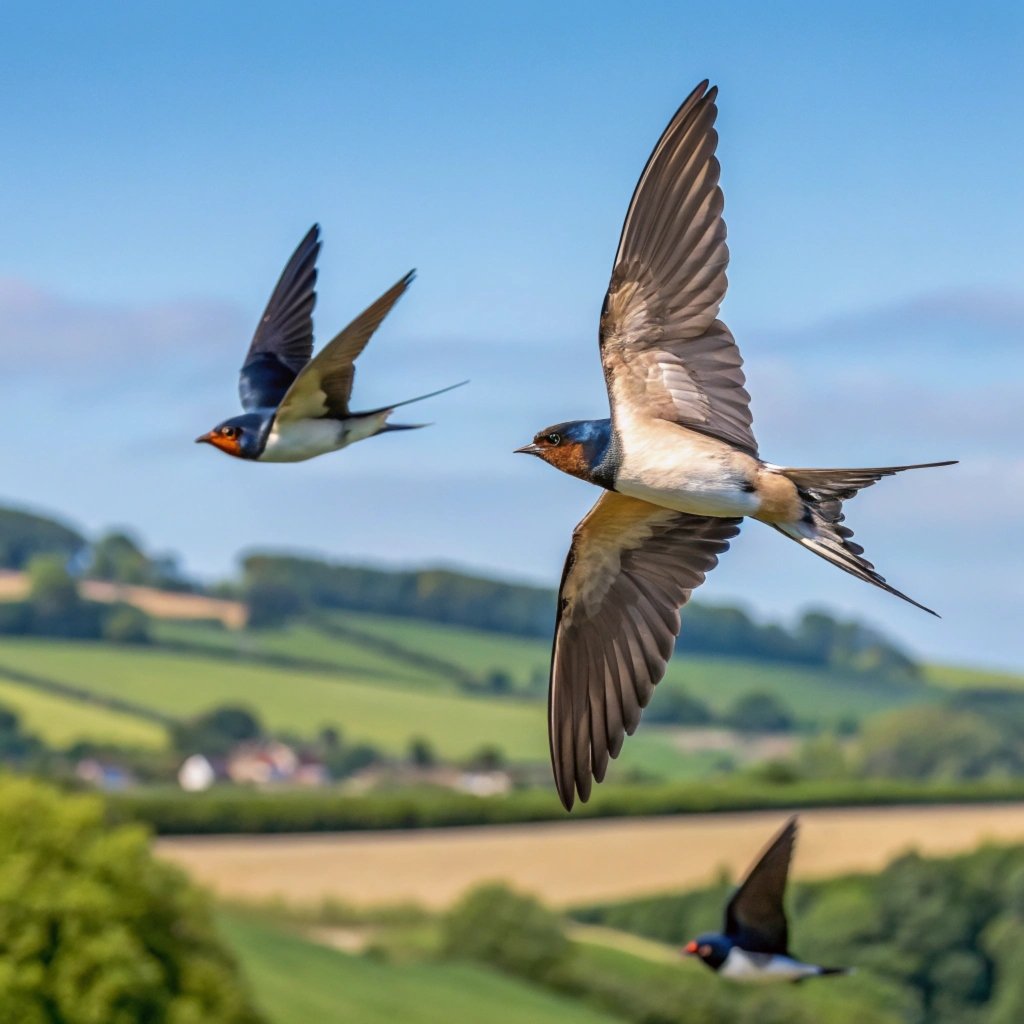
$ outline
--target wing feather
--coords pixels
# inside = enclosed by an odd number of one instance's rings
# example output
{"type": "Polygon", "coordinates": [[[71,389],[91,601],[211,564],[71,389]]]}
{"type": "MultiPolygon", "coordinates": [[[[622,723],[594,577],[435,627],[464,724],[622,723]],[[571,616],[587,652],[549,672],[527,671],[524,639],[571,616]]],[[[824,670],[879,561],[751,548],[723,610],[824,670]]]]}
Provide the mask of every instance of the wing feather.
{"type": "Polygon", "coordinates": [[[776,954],[788,954],[788,927],[784,909],[784,895],[797,829],[797,817],[793,816],[766,848],[730,900],[725,914],[725,934],[744,949],[753,952],[776,954]]]}
{"type": "Polygon", "coordinates": [[[605,492],[574,532],[561,583],[549,689],[549,735],[553,770],[559,795],[568,810],[577,796],[586,801],[593,781],[603,779],[608,761],[620,752],[624,736],[633,733],[665,670],[679,630],[679,608],[686,603],[738,531],[740,520],[686,515],[612,492],[605,492]]]}
{"type": "Polygon", "coordinates": [[[601,351],[613,419],[621,423],[624,412],[668,420],[727,441],[749,454],[757,455],[741,357],[729,329],[716,318],[727,287],[728,254],[715,129],[717,91],[703,83],[686,99],[659,140],[636,187],[625,220],[601,319],[601,351]]]}
{"type": "Polygon", "coordinates": [[[313,347],[313,325],[312,316],[316,301],[317,261],[321,246],[319,225],[313,225],[294,252],[279,279],[257,328],[240,375],[239,390],[242,407],[247,410],[276,407],[293,381],[310,359],[313,347]]]}
{"type": "Polygon", "coordinates": [[[349,404],[355,376],[354,361],[365,348],[375,331],[414,279],[415,271],[410,271],[338,334],[310,361],[296,378],[278,407],[277,419],[283,422],[296,419],[343,418],[350,414],[349,404]]]}

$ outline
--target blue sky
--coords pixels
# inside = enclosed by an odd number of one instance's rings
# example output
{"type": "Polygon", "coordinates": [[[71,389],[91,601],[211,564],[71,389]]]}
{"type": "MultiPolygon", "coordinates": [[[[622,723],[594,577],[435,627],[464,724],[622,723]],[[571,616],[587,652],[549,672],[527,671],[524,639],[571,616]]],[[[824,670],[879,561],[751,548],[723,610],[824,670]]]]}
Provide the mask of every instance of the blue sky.
{"type": "Polygon", "coordinates": [[[960,457],[962,466],[885,481],[851,506],[849,518],[872,558],[896,585],[944,613],[940,623],[835,571],[759,525],[751,523],[700,594],[707,601],[741,600],[763,615],[785,617],[812,603],[870,618],[932,657],[1024,668],[1019,525],[1024,514],[1019,385],[1024,373],[1024,253],[1021,210],[1024,11],[1018,5],[904,4],[301,4],[58,5],[7,3],[0,49],[0,351],[7,438],[0,452],[0,500],[60,511],[89,530],[126,523],[206,577],[228,571],[240,548],[286,545],[379,564],[457,564],[555,584],[572,526],[594,498],[586,486],[509,452],[550,422],[605,413],[595,342],[597,318],[625,206],[646,156],[678,102],[705,75],[720,86],[720,147],[732,259],[724,316],[744,351],[761,451],[775,463],[859,465],[960,457]],[[315,219],[324,226],[317,333],[326,338],[412,266],[420,276],[360,362],[356,399],[371,407],[470,377],[473,385],[418,408],[433,429],[378,439],[302,466],[239,465],[190,440],[236,408],[236,372],[257,317],[288,254],[315,219]]]}

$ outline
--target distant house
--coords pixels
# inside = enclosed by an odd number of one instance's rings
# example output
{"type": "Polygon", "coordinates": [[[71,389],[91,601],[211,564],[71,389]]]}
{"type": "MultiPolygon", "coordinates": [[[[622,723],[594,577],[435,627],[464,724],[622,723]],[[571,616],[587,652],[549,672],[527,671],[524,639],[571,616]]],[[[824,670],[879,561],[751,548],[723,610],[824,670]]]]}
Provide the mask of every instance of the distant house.
{"type": "Polygon", "coordinates": [[[218,765],[202,754],[195,754],[188,757],[182,764],[178,771],[177,776],[180,787],[187,792],[201,792],[207,790],[219,779],[226,777],[223,764],[218,765]]]}
{"type": "Polygon", "coordinates": [[[227,775],[234,783],[261,785],[280,784],[321,785],[329,781],[325,767],[314,759],[302,756],[285,743],[270,741],[254,741],[241,744],[232,751],[227,760],[227,775]]]}
{"type": "Polygon", "coordinates": [[[131,772],[122,766],[92,758],[88,758],[78,762],[75,769],[76,777],[94,787],[108,792],[124,790],[135,785],[137,780],[131,772]]]}
{"type": "Polygon", "coordinates": [[[501,795],[508,793],[512,789],[513,777],[505,770],[469,770],[451,766],[416,766],[405,763],[372,765],[352,776],[348,782],[348,788],[361,792],[387,787],[422,785],[433,786],[482,797],[501,795]]]}

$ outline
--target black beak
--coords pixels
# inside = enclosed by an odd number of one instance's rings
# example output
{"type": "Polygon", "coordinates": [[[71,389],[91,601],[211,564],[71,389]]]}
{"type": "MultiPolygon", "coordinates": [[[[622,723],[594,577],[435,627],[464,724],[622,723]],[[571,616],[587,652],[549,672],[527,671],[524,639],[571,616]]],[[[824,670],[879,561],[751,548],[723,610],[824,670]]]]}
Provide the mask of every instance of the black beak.
{"type": "Polygon", "coordinates": [[[195,443],[211,443],[211,434],[209,432],[200,436],[195,439],[195,443]]]}
{"type": "Polygon", "coordinates": [[[530,443],[514,450],[514,454],[528,454],[538,456],[540,456],[542,449],[536,443],[530,443]]]}

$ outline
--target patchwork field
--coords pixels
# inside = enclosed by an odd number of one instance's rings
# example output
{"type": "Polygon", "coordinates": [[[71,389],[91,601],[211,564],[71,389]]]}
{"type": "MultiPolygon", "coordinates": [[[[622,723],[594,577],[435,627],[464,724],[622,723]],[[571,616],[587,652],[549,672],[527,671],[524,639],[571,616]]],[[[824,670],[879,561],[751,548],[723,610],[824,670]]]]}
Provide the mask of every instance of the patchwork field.
{"type": "Polygon", "coordinates": [[[341,953],[270,926],[243,914],[224,913],[219,918],[221,932],[236,953],[258,1003],[273,1024],[303,1024],[348,1021],[360,1024],[423,1024],[485,1022],[489,1024],[616,1024],[617,1019],[479,966],[437,963],[394,965],[341,953]]]}
{"type": "MultiPolygon", "coordinates": [[[[786,817],[783,811],[664,818],[590,821],[416,832],[301,836],[267,836],[160,839],[156,849],[216,892],[234,898],[263,900],[277,898],[309,905],[330,898],[357,906],[414,901],[433,908],[445,907],[465,891],[482,882],[499,879],[562,906],[682,890],[708,884],[724,870],[736,879],[786,817]]],[[[897,854],[913,849],[933,856],[966,851],[985,841],[1024,842],[1024,803],[1015,805],[904,807],[804,811],[794,877],[824,877],[845,872],[878,870],[897,854]]]]}
{"type": "MultiPolygon", "coordinates": [[[[5,638],[0,644],[0,673],[28,673],[102,699],[115,699],[170,717],[186,717],[219,705],[232,704],[255,708],[269,727],[309,736],[332,724],[351,739],[368,742],[389,753],[404,754],[413,736],[426,738],[443,758],[462,760],[485,746],[498,747],[511,761],[546,762],[548,757],[544,700],[467,696],[452,684],[436,678],[426,684],[382,673],[386,658],[355,672],[313,671],[216,656],[78,642],[5,638]]],[[[53,696],[10,681],[11,706],[17,699],[23,708],[52,707],[52,718],[38,712],[33,720],[42,723],[41,732],[55,740],[68,736],[144,745],[163,743],[163,732],[154,723],[84,701],[53,696]]],[[[615,772],[634,770],[665,779],[691,778],[706,772],[720,762],[720,753],[689,750],[679,744],[674,731],[647,725],[625,748],[615,772]]],[[[236,642],[246,635],[208,631],[236,642]]],[[[303,637],[299,631],[287,641],[299,645],[303,637]]],[[[203,632],[202,627],[184,627],[193,632],[203,632]]]]}
{"type": "Polygon", "coordinates": [[[37,691],[0,675],[0,704],[16,712],[26,730],[37,735],[50,745],[59,747],[70,745],[77,741],[88,741],[142,748],[162,748],[168,740],[164,729],[148,720],[85,702],[69,700],[59,696],[37,691]]]}

